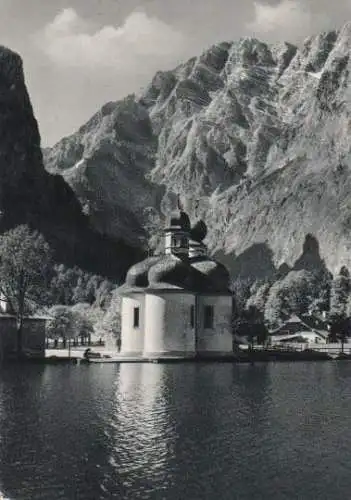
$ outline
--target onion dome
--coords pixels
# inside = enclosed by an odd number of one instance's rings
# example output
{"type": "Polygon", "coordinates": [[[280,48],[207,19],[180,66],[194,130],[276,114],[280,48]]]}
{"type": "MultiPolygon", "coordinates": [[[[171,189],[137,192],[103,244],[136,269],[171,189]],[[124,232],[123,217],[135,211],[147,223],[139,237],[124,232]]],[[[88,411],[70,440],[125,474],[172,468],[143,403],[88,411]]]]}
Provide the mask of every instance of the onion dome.
{"type": "Polygon", "coordinates": [[[150,286],[160,284],[170,285],[181,288],[186,288],[190,285],[189,280],[191,277],[191,268],[181,259],[172,255],[165,255],[154,265],[150,269],[148,273],[148,279],[150,286]]]}
{"type": "Polygon", "coordinates": [[[167,221],[166,227],[166,231],[167,229],[180,230],[185,232],[189,232],[191,227],[190,220],[187,214],[183,211],[178,211],[173,213],[172,213],[167,221]]]}
{"type": "Polygon", "coordinates": [[[202,220],[198,220],[195,225],[191,228],[190,233],[190,239],[196,241],[196,242],[200,242],[204,240],[207,234],[207,227],[204,221],[202,220]]]}
{"type": "Polygon", "coordinates": [[[195,292],[195,291],[202,292],[214,290],[214,288],[210,280],[202,273],[186,262],[172,255],[167,255],[162,258],[155,265],[151,267],[148,275],[148,279],[150,288],[175,288],[195,292]]]}
{"type": "Polygon", "coordinates": [[[150,257],[132,266],[129,270],[127,274],[125,284],[131,287],[148,287],[148,275],[149,269],[161,258],[154,256],[154,257],[150,257]]]}
{"type": "Polygon", "coordinates": [[[210,281],[212,286],[214,290],[219,291],[225,291],[229,289],[230,283],[230,275],[226,267],[222,264],[218,262],[208,258],[201,258],[201,257],[191,262],[191,266],[198,271],[203,275],[210,281]]]}

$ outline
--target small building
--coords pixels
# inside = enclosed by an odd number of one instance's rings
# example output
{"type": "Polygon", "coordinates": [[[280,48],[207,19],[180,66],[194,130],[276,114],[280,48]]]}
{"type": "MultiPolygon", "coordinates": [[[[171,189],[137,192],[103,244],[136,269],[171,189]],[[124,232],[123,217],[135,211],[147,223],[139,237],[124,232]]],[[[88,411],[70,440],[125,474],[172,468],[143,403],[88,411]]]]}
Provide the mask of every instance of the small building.
{"type": "MultiPolygon", "coordinates": [[[[43,317],[37,317],[33,316],[24,318],[22,334],[22,350],[25,355],[35,357],[45,357],[45,327],[47,318],[43,317]]],[[[0,359],[6,359],[17,353],[17,324],[16,317],[11,315],[0,314],[0,359]]]]}
{"type": "Polygon", "coordinates": [[[164,229],[164,254],[147,258],[131,267],[127,274],[125,283],[119,290],[122,299],[121,316],[121,355],[146,356],[178,355],[191,357],[197,354],[213,353],[220,354],[232,353],[233,348],[233,340],[231,328],[232,306],[232,295],[229,289],[229,273],[225,267],[208,256],[206,247],[203,241],[207,233],[206,224],[200,220],[192,228],[188,216],[184,211],[180,210],[169,218],[164,229]]]}
{"type": "MultiPolygon", "coordinates": [[[[22,349],[24,354],[35,357],[45,357],[45,334],[47,317],[36,315],[24,317],[22,331],[22,349]]],[[[17,321],[15,316],[9,312],[8,305],[2,294],[0,297],[0,361],[11,357],[17,353],[17,321]]]]}
{"type": "Polygon", "coordinates": [[[283,343],[304,343],[323,344],[327,343],[329,333],[327,330],[319,329],[313,327],[313,322],[309,317],[308,322],[296,315],[292,315],[278,328],[270,332],[270,340],[272,344],[283,343]]]}

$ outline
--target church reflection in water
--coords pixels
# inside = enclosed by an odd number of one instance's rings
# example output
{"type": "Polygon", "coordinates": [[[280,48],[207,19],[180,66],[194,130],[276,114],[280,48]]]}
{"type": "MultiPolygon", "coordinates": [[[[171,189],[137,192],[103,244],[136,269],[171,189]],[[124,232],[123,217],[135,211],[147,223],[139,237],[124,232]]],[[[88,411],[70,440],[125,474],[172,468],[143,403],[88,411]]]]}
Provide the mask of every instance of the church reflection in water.
{"type": "MultiPolygon", "coordinates": [[[[202,481],[206,486],[208,495],[215,494],[216,481],[208,482],[208,477],[216,476],[215,472],[227,458],[232,460],[237,448],[238,436],[233,431],[233,425],[238,416],[236,412],[239,407],[242,416],[245,403],[238,386],[238,376],[229,365],[208,365],[186,364],[178,365],[148,364],[127,364],[121,364],[115,381],[113,411],[108,427],[113,429],[111,440],[109,460],[110,465],[127,491],[139,494],[167,490],[168,494],[172,492],[197,495],[201,488],[202,481]],[[191,486],[183,480],[192,477],[191,486]]],[[[245,411],[245,419],[251,418],[245,411]]]]}
{"type": "Polygon", "coordinates": [[[157,486],[161,489],[170,488],[172,481],[169,464],[174,454],[174,446],[178,438],[175,426],[171,421],[172,403],[162,367],[153,364],[143,363],[127,364],[120,364],[118,375],[115,382],[114,406],[109,425],[112,435],[113,444],[110,448],[109,462],[119,476],[119,481],[130,491],[138,491],[140,495],[149,491],[154,491],[157,486]]]}
{"type": "Polygon", "coordinates": [[[333,494],[325,470],[331,470],[340,481],[342,498],[348,498],[349,484],[349,469],[344,465],[351,461],[349,425],[350,404],[349,391],[350,369],[348,363],[324,363],[232,365],[227,363],[139,364],[62,366],[7,368],[0,373],[0,489],[11,498],[34,500],[50,498],[119,499],[159,498],[200,500],[206,498],[265,498],[280,499],[283,486],[287,497],[332,498],[333,494]],[[318,478],[311,483],[311,470],[318,478]],[[325,452],[321,453],[321,434],[325,452]],[[322,467],[311,469],[311,463],[322,467]]]}

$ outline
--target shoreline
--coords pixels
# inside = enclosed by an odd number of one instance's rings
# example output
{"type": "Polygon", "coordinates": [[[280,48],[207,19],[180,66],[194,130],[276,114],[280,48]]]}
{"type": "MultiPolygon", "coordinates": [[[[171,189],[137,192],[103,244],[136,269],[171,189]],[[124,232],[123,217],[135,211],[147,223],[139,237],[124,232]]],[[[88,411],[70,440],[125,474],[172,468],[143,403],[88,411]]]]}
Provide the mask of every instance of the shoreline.
{"type": "Polygon", "coordinates": [[[334,361],[342,361],[351,360],[351,354],[332,354],[325,352],[321,352],[310,350],[299,351],[268,349],[264,349],[250,351],[244,350],[231,354],[221,354],[211,353],[188,356],[184,355],[136,356],[116,355],[112,358],[110,353],[100,352],[101,357],[92,358],[88,360],[81,355],[75,353],[70,356],[60,353],[60,355],[51,354],[41,358],[27,358],[19,360],[13,359],[3,360],[3,364],[30,364],[53,365],[71,364],[76,365],[109,364],[142,363],[172,364],[181,363],[231,363],[235,364],[242,363],[269,362],[334,361]]]}

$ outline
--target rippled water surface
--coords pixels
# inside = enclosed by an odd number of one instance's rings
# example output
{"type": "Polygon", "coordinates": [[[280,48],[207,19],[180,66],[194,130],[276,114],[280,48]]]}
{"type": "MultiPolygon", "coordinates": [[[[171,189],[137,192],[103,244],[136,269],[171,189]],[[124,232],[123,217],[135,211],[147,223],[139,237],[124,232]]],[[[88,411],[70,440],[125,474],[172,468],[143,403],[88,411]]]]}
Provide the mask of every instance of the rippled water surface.
{"type": "Polygon", "coordinates": [[[309,499],[343,500],[351,497],[351,362],[321,362],[312,363],[245,365],[215,364],[196,364],[171,365],[137,364],[81,366],[12,367],[0,370],[0,491],[13,500],[89,499],[241,499],[309,499]]]}

